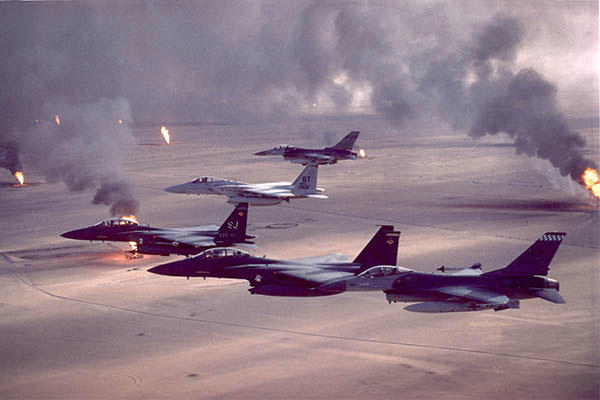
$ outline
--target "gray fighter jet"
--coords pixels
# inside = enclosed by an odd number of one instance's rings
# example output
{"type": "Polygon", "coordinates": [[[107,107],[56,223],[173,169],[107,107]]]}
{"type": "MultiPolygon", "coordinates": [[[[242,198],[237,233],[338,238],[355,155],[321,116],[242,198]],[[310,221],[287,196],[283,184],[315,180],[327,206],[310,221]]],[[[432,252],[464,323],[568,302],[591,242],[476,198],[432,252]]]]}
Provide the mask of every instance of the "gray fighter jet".
{"type": "Polygon", "coordinates": [[[183,184],[172,186],[165,189],[166,192],[175,193],[194,194],[198,195],[205,194],[209,194],[224,195],[228,197],[227,202],[232,204],[243,203],[247,203],[251,205],[260,206],[276,205],[284,201],[288,202],[292,199],[303,198],[314,198],[325,199],[328,197],[320,193],[325,190],[317,187],[318,166],[307,166],[293,183],[285,182],[276,182],[252,184],[207,176],[198,178],[193,181],[183,184]]]}
{"type": "Polygon", "coordinates": [[[183,228],[161,228],[141,225],[133,219],[127,217],[106,219],[92,226],[63,233],[61,237],[80,240],[129,242],[132,248],[130,252],[134,255],[138,253],[167,256],[173,254],[183,255],[187,256],[197,254],[209,248],[235,245],[240,244],[254,244],[249,240],[255,237],[246,235],[248,203],[239,203],[220,227],[214,225],[210,226],[183,228]]]}
{"type": "MultiPolygon", "coordinates": [[[[235,249],[217,248],[208,250],[194,257],[153,267],[148,272],[169,276],[235,278],[248,280],[250,286],[249,293],[276,296],[322,296],[340,293],[346,290],[340,285],[332,284],[357,275],[368,274],[374,270],[380,271],[379,265],[394,265],[396,262],[399,234],[392,226],[382,226],[358,256],[351,262],[342,262],[342,256],[330,255],[294,260],[280,260],[254,256],[248,253],[235,249]]],[[[390,272],[395,271],[395,267],[389,267],[390,272]]]]}
{"type": "MultiPolygon", "coordinates": [[[[382,287],[389,302],[421,302],[403,308],[409,311],[431,313],[473,311],[492,309],[496,311],[519,308],[519,299],[540,298],[555,303],[565,303],[559,292],[559,281],[547,277],[549,264],[566,234],[558,232],[548,232],[543,235],[529,248],[506,267],[484,273],[479,263],[449,274],[417,272],[409,269],[398,267],[395,271],[383,266],[379,272],[372,270],[370,274],[347,278],[337,282],[330,282],[328,286],[343,290],[369,290],[382,287]]],[[[440,271],[453,270],[456,268],[440,267],[440,271]]]]}
{"type": "Polygon", "coordinates": [[[354,160],[358,158],[365,158],[365,153],[362,149],[357,152],[352,151],[355,142],[360,132],[354,131],[346,135],[343,139],[333,146],[320,149],[309,149],[301,148],[289,145],[280,145],[272,149],[258,152],[254,155],[265,156],[283,156],[284,160],[305,165],[335,164],[340,160],[354,160]]]}

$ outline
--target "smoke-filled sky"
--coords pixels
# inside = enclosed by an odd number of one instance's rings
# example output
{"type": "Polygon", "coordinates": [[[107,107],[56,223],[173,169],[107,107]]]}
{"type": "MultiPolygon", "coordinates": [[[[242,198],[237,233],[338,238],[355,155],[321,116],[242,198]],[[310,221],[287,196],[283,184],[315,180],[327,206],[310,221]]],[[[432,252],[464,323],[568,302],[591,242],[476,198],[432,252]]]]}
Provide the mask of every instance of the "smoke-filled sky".
{"type": "Polygon", "coordinates": [[[133,140],[128,127],[137,122],[247,122],[272,119],[283,120],[307,113],[373,112],[381,114],[394,126],[433,117],[475,137],[503,132],[514,138],[518,151],[549,160],[564,174],[577,179],[583,168],[595,165],[582,157],[583,140],[568,128],[563,112],[598,115],[598,3],[594,1],[541,1],[472,1],[277,2],[233,1],[130,3],[0,3],[0,23],[3,60],[0,73],[0,165],[14,172],[24,164],[39,171],[50,181],[64,181],[70,190],[97,189],[93,202],[109,205],[113,214],[136,212],[137,204],[121,171],[119,145],[133,140]],[[54,123],[54,114],[61,114],[61,126],[54,123]]]}

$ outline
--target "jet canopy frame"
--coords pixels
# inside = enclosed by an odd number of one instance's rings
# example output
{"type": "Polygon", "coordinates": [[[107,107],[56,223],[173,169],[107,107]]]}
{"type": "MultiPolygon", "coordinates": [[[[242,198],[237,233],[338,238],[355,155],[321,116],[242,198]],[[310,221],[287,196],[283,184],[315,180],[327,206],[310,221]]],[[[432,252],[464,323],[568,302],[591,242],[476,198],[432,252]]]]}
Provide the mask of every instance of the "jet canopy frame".
{"type": "Polygon", "coordinates": [[[119,226],[123,227],[124,226],[128,226],[132,227],[135,226],[139,226],[139,223],[133,220],[134,219],[124,218],[110,218],[101,221],[95,224],[96,226],[111,227],[119,226]]]}
{"type": "Polygon", "coordinates": [[[371,278],[375,278],[393,275],[397,275],[408,272],[411,272],[412,270],[406,268],[394,266],[385,266],[381,265],[379,266],[375,266],[368,269],[357,275],[361,277],[371,278]]]}
{"type": "Polygon", "coordinates": [[[232,248],[227,248],[219,247],[217,248],[213,248],[203,251],[193,258],[198,260],[205,259],[214,259],[230,257],[244,257],[251,256],[251,254],[247,252],[238,249],[232,248]]]}

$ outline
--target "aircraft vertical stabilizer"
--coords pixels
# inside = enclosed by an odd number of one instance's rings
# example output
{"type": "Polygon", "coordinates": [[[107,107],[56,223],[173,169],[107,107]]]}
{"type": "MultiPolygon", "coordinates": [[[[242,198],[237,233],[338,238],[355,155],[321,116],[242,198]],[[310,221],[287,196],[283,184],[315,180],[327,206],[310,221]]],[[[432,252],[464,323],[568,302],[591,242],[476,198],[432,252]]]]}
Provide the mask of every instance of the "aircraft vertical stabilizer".
{"type": "Polygon", "coordinates": [[[354,144],[358,137],[360,133],[359,131],[353,131],[348,134],[336,144],[330,148],[333,148],[331,149],[348,150],[352,150],[354,144]]]}
{"type": "Polygon", "coordinates": [[[246,236],[247,221],[248,207],[248,203],[239,203],[220,227],[215,241],[219,243],[219,244],[243,241],[254,237],[246,236]]]}
{"type": "Polygon", "coordinates": [[[307,165],[304,169],[300,175],[296,179],[293,183],[292,186],[291,192],[296,195],[304,195],[315,194],[318,192],[317,189],[318,166],[314,165],[307,165]]]}
{"type": "Polygon", "coordinates": [[[396,266],[398,249],[400,233],[399,231],[394,231],[394,226],[383,225],[361,252],[354,260],[353,263],[363,264],[366,267],[377,265],[385,265],[396,266]]]}
{"type": "Polygon", "coordinates": [[[563,232],[547,232],[541,236],[538,240],[506,267],[502,269],[491,271],[483,275],[501,274],[504,275],[518,275],[525,276],[536,275],[547,276],[549,268],[548,267],[566,234],[563,232]]]}

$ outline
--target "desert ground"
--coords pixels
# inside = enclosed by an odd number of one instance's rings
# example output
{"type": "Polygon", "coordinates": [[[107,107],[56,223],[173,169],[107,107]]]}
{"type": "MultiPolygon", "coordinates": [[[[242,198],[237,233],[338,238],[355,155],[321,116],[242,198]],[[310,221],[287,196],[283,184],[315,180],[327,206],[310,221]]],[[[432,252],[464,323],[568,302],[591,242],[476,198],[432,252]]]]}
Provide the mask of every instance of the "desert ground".
{"type": "MultiPolygon", "coordinates": [[[[351,293],[319,298],[283,298],[249,295],[246,281],[165,277],[149,273],[145,270],[178,257],[147,256],[130,261],[115,244],[80,242],[61,238],[58,234],[94,223],[109,216],[106,206],[91,205],[92,192],[70,193],[63,184],[45,182],[38,172],[25,170],[27,185],[19,188],[6,170],[0,174],[0,398],[180,398],[289,399],[556,398],[597,399],[600,395],[600,303],[599,292],[600,240],[597,202],[542,161],[516,153],[508,137],[486,137],[475,141],[464,133],[435,128],[397,132],[375,117],[305,120],[279,124],[170,126],[173,143],[164,146],[157,126],[135,127],[136,144],[130,146],[123,166],[141,203],[138,219],[145,224],[168,227],[220,224],[233,208],[222,197],[176,195],[164,192],[163,188],[208,174],[250,182],[293,181],[303,167],[272,157],[256,157],[252,153],[283,143],[317,147],[333,143],[352,130],[362,131],[356,145],[366,149],[367,159],[320,167],[318,186],[324,188],[329,200],[303,199],[268,207],[250,207],[249,234],[257,236],[255,254],[288,259],[334,253],[355,257],[381,224],[393,224],[402,232],[397,265],[430,272],[441,266],[468,266],[480,261],[485,271],[505,266],[546,231],[565,231],[567,236],[551,264],[550,276],[559,280],[566,304],[554,304],[538,299],[524,300],[518,310],[420,315],[403,310],[404,303],[388,304],[382,292],[351,293]]],[[[598,161],[598,126],[579,129],[588,141],[589,157],[598,161]]]]}

